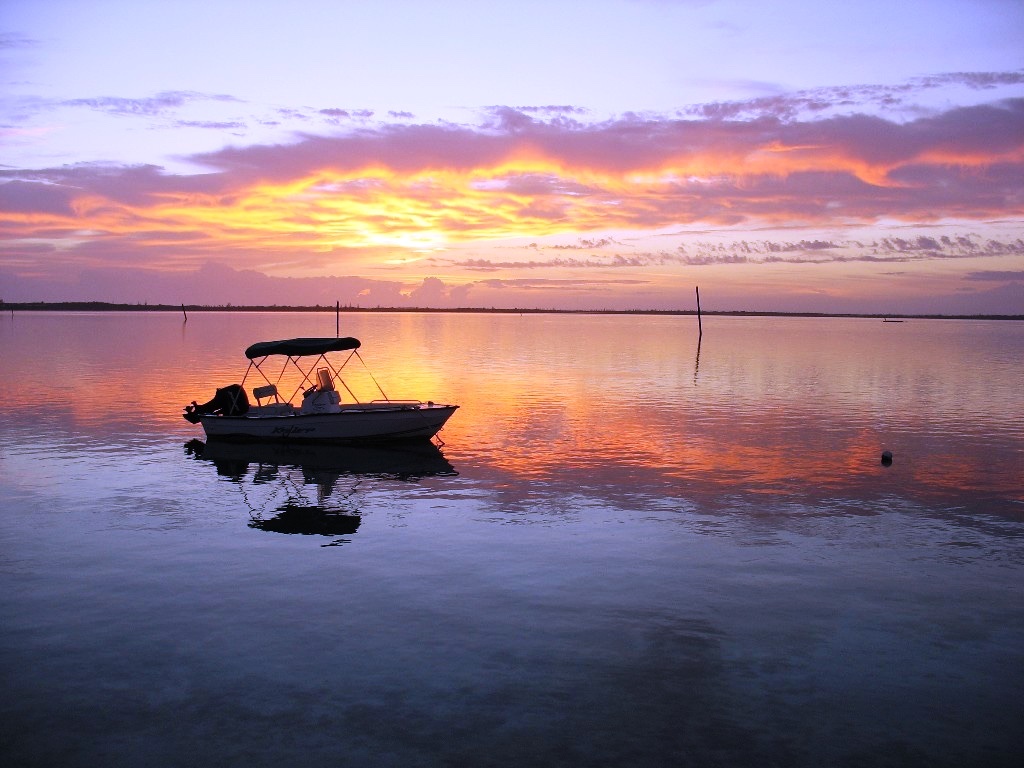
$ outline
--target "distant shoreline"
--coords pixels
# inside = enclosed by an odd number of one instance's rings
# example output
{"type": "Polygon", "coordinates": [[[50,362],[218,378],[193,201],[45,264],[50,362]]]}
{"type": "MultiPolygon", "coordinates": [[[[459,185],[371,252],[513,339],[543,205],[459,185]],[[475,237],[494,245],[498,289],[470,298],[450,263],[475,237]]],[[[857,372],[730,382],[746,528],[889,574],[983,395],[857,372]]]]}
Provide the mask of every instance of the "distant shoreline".
{"type": "MultiPolygon", "coordinates": [[[[22,311],[156,312],[275,312],[410,313],[461,314],[521,314],[631,315],[638,316],[696,316],[697,310],[582,310],[562,309],[498,308],[365,307],[312,305],[308,306],[248,305],[202,305],[136,304],[97,302],[0,302],[0,313],[22,311]]],[[[957,315],[935,314],[828,313],[804,312],[721,310],[701,310],[701,316],[757,317],[776,317],[902,319],[1024,320],[1024,315],[990,314],[957,315]]]]}

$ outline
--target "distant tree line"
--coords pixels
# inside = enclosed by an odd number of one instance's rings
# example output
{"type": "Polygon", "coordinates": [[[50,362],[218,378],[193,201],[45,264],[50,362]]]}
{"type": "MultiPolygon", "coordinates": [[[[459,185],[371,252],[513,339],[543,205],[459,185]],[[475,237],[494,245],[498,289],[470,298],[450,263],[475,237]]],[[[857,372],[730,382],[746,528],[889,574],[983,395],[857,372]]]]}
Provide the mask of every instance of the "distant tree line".
{"type": "MultiPolygon", "coordinates": [[[[451,308],[417,307],[367,307],[327,305],[286,306],[278,305],[212,305],[128,303],[118,303],[91,301],[81,302],[6,302],[0,299],[0,311],[85,311],[104,312],[108,311],[197,312],[330,312],[363,313],[382,312],[386,313],[549,314],[669,316],[674,315],[697,315],[696,310],[635,309],[622,310],[602,309],[601,310],[473,307],[451,308]]],[[[701,314],[709,316],[792,317],[839,317],[860,318],[1024,320],[1024,315],[959,315],[925,314],[918,315],[871,313],[834,313],[730,310],[702,310],[701,314]]]]}

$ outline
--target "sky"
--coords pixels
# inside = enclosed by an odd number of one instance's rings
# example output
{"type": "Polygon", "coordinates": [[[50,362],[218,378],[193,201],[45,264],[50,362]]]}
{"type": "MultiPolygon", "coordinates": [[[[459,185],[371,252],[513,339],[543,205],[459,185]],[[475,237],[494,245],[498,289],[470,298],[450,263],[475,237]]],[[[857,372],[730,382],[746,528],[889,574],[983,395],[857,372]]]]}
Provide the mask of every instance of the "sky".
{"type": "Polygon", "coordinates": [[[397,306],[691,311],[698,285],[704,310],[912,314],[1024,314],[1024,3],[1019,0],[866,0],[842,5],[809,0],[593,0],[581,2],[266,0],[1,0],[0,5],[0,299],[7,301],[105,301],[135,303],[397,306]]]}

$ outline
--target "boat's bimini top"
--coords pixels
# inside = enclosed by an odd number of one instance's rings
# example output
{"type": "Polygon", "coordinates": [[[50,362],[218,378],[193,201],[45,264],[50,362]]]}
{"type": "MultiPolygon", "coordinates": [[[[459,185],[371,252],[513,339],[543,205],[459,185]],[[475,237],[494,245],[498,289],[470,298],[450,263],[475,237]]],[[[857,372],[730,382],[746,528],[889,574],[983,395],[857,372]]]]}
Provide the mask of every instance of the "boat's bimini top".
{"type": "Polygon", "coordinates": [[[303,356],[321,355],[330,352],[353,350],[361,347],[360,340],[350,337],[339,338],[298,338],[274,341],[258,342],[248,347],[245,352],[246,357],[251,360],[272,355],[303,356]]]}

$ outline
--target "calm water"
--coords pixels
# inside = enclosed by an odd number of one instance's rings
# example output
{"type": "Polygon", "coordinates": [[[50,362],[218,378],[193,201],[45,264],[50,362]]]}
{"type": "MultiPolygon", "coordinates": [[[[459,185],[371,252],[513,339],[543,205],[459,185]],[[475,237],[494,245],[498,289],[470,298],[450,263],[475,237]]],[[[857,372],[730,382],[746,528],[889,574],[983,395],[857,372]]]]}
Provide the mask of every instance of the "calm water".
{"type": "Polygon", "coordinates": [[[1004,322],[706,318],[700,347],[693,318],[600,316],[362,315],[343,317],[342,333],[363,339],[363,357],[388,395],[461,403],[438,448],[391,451],[219,448],[179,417],[182,406],[240,378],[243,348],[259,340],[335,333],[335,315],[274,314],[103,314],[24,314],[0,318],[4,396],[0,414],[0,763],[15,766],[628,766],[1019,765],[1024,662],[1024,324],[1004,322]]]}

